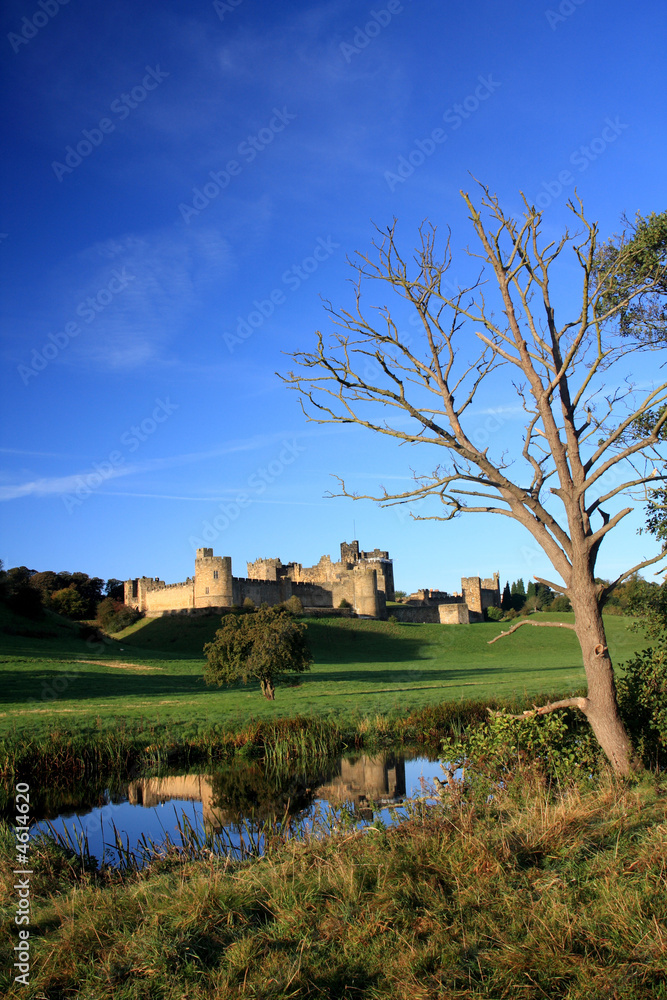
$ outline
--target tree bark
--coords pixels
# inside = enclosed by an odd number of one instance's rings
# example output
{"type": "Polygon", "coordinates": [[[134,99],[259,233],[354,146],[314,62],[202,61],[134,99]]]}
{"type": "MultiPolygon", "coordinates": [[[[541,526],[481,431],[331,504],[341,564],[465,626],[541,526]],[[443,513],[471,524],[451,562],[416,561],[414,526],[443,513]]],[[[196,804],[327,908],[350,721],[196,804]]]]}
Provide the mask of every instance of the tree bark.
{"type": "Polygon", "coordinates": [[[266,679],[261,679],[261,689],[264,696],[269,700],[275,700],[275,688],[271,679],[270,678],[266,679]]]}
{"type": "Polygon", "coordinates": [[[577,581],[574,573],[573,585],[568,594],[575,616],[575,629],[581,648],[588,689],[585,704],[581,706],[599,743],[616,772],[626,775],[632,772],[635,766],[632,746],[619,713],[618,708],[613,667],[607,646],[605,631],[594,580],[586,581],[577,581]]]}

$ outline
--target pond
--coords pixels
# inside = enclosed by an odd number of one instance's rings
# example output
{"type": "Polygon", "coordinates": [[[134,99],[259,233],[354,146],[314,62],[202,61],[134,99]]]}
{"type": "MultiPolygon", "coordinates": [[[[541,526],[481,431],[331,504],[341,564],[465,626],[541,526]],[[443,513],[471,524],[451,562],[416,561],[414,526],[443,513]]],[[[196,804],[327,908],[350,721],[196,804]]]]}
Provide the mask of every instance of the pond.
{"type": "Polygon", "coordinates": [[[200,846],[241,859],[262,852],[266,835],[279,827],[293,835],[310,830],[325,831],[341,824],[352,827],[381,822],[390,826],[406,814],[399,809],[406,799],[425,795],[423,782],[432,787],[434,777],[442,777],[440,762],[421,755],[384,753],[373,755],[358,754],[279,769],[260,762],[234,759],[204,773],[194,771],[121,781],[110,787],[90,783],[64,795],[53,794],[36,807],[33,835],[50,829],[72,845],[83,845],[92,858],[114,865],[131,860],[140,865],[145,861],[151,845],[200,846]]]}

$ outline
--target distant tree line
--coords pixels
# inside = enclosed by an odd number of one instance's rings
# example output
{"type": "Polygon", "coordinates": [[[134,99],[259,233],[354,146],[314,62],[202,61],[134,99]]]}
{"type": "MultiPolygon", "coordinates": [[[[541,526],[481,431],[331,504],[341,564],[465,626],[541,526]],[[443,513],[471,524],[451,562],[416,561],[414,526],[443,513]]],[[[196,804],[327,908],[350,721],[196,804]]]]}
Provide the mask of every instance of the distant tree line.
{"type": "Polygon", "coordinates": [[[59,572],[50,571],[38,572],[25,566],[13,567],[4,571],[0,562],[0,601],[16,613],[28,617],[38,617],[47,609],[74,620],[95,619],[98,612],[98,605],[106,599],[122,605],[123,593],[123,582],[114,578],[106,581],[97,577],[89,577],[87,573],[63,571],[59,572]]]}
{"type": "MultiPolygon", "coordinates": [[[[530,581],[526,587],[523,578],[516,581],[506,583],[503,590],[500,609],[504,617],[511,617],[528,614],[534,611],[544,611],[558,613],[572,611],[569,600],[542,583],[530,581]]],[[[625,582],[617,586],[608,596],[603,607],[604,613],[622,615],[637,615],[652,600],[658,600],[661,589],[659,584],[646,581],[636,573],[625,582]]],[[[495,609],[488,609],[490,619],[500,617],[495,609]]],[[[609,581],[596,577],[596,584],[603,586],[608,585],[609,581]]]]}

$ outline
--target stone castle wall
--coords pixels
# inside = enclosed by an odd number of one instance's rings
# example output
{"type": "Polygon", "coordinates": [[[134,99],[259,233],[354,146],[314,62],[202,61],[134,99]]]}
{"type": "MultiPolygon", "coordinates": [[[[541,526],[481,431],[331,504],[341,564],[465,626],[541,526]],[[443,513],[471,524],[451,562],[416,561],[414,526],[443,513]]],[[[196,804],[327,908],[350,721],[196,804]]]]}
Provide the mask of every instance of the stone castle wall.
{"type": "MultiPolygon", "coordinates": [[[[341,544],[341,560],[337,562],[324,555],[315,566],[305,567],[295,562],[283,564],[279,558],[259,559],[247,564],[248,574],[246,578],[233,576],[231,558],[227,556],[215,556],[211,548],[197,549],[195,561],[195,575],[184,582],[169,585],[157,578],[142,577],[125,582],[125,603],[153,616],[189,611],[193,612],[241,606],[247,598],[257,606],[265,603],[273,607],[297,595],[304,607],[322,610],[338,608],[344,599],[357,614],[377,618],[386,616],[386,602],[394,598],[393,564],[386,551],[375,549],[369,552],[360,551],[358,541],[341,544]]],[[[399,621],[458,624],[483,620],[485,609],[500,605],[499,574],[489,578],[471,577],[461,579],[461,595],[432,590],[421,590],[410,596],[406,603],[391,607],[391,612],[399,621]]]]}
{"type": "MultiPolygon", "coordinates": [[[[248,578],[233,577],[230,557],[215,556],[211,548],[203,548],[196,551],[195,576],[182,583],[167,585],[159,579],[142,577],[125,582],[125,603],[153,616],[180,611],[211,608],[227,608],[241,605],[249,598],[258,606],[262,604],[276,605],[296,595],[305,607],[320,609],[336,609],[344,599],[358,614],[381,618],[385,614],[386,598],[384,590],[378,586],[378,572],[374,561],[360,561],[350,564],[334,563],[325,555],[316,566],[305,569],[298,563],[283,565],[279,559],[262,559],[248,564],[248,578]]],[[[389,577],[385,572],[383,581],[389,577]]]]}
{"type": "Polygon", "coordinates": [[[463,598],[472,613],[482,614],[486,608],[494,606],[499,607],[501,598],[499,580],[499,574],[495,573],[492,578],[484,579],[477,577],[461,578],[463,598]]]}
{"type": "MultiPolygon", "coordinates": [[[[360,568],[373,569],[376,573],[378,592],[383,592],[385,601],[394,599],[394,588],[393,565],[387,551],[377,549],[367,552],[360,551],[358,541],[350,543],[341,543],[341,560],[335,563],[328,555],[323,555],[315,566],[307,567],[295,562],[283,564],[279,558],[260,559],[247,563],[247,578],[259,580],[290,580],[296,583],[303,583],[340,585],[348,582],[352,573],[360,568]]],[[[342,594],[348,599],[347,594],[342,594]]]]}

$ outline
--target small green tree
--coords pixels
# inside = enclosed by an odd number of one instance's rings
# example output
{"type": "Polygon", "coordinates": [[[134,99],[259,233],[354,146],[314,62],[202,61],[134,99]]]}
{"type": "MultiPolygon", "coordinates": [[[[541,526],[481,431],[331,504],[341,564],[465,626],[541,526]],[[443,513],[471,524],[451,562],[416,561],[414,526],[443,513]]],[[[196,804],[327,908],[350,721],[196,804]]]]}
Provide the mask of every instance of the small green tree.
{"type": "Polygon", "coordinates": [[[513,606],[512,599],[509,582],[506,582],[505,586],[503,590],[501,602],[501,607],[503,611],[509,611],[513,606]]]}
{"type": "Polygon", "coordinates": [[[207,662],[204,671],[204,678],[207,684],[230,684],[240,680],[245,684],[251,679],[259,680],[262,692],[268,700],[275,700],[274,680],[279,674],[308,671],[313,660],[306,639],[306,626],[298,621],[284,608],[262,607],[252,615],[240,615],[230,614],[223,616],[220,629],[216,633],[214,641],[203,646],[207,662]]]}
{"type": "Polygon", "coordinates": [[[87,606],[85,600],[72,583],[72,585],[57,591],[51,595],[50,604],[51,609],[62,616],[75,620],[79,620],[85,617],[87,606]]]}

